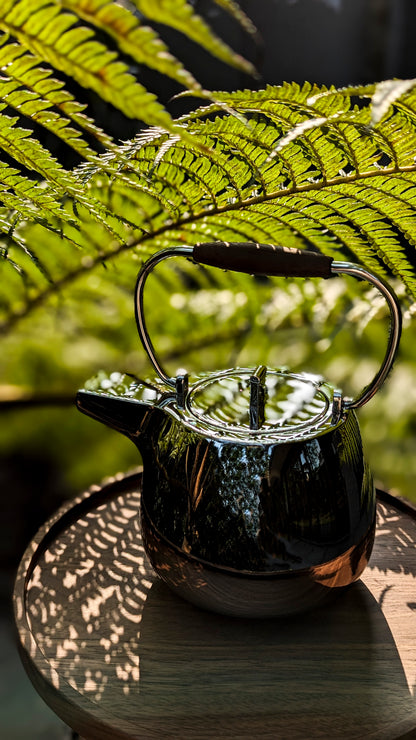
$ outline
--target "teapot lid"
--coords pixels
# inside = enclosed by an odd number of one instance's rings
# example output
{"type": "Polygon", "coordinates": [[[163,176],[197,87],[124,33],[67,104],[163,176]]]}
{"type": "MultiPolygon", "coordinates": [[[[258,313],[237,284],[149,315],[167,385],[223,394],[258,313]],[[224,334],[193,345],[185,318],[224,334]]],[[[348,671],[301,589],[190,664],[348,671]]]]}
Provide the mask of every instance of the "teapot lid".
{"type": "Polygon", "coordinates": [[[342,414],[342,395],[319,376],[308,374],[297,374],[281,369],[271,369],[261,366],[254,370],[246,368],[232,369],[196,378],[185,394],[183,405],[177,404],[178,395],[164,404],[174,415],[178,414],[187,426],[200,433],[230,441],[241,441],[245,443],[269,443],[309,438],[328,430],[340,421],[342,414]]]}

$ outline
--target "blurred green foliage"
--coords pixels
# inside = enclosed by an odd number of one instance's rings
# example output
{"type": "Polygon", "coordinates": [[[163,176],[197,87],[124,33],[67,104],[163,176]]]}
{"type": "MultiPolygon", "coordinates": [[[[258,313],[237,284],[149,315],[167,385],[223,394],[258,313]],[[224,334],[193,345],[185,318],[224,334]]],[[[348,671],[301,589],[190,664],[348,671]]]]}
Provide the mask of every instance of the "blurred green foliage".
{"type": "MultiPolygon", "coordinates": [[[[168,372],[174,374],[180,367],[194,373],[236,366],[254,366],[258,363],[320,373],[350,396],[356,394],[375,376],[383,357],[387,339],[388,313],[382,298],[354,279],[291,281],[275,279],[243,281],[240,275],[192,266],[201,273],[195,287],[183,288],[183,281],[171,270],[156,270],[149,279],[145,295],[145,308],[150,334],[168,372]]],[[[63,489],[70,495],[108,476],[140,464],[138,452],[129,440],[79,413],[71,402],[80,386],[99,369],[126,371],[146,378],[154,373],[138,338],[134,317],[132,295],[112,271],[103,270],[101,276],[87,277],[64,295],[54,312],[46,307],[4,339],[0,384],[11,384],[49,396],[64,394],[66,401],[62,406],[16,407],[3,412],[0,428],[0,451],[3,457],[17,449],[24,455],[48,455],[61,472],[63,489]],[[96,303],[89,299],[90,281],[102,280],[100,294],[107,297],[96,303]]],[[[415,501],[414,482],[416,471],[416,388],[415,384],[416,348],[414,324],[405,310],[405,325],[400,352],[393,372],[381,391],[358,413],[366,452],[375,476],[381,484],[415,501]]]]}

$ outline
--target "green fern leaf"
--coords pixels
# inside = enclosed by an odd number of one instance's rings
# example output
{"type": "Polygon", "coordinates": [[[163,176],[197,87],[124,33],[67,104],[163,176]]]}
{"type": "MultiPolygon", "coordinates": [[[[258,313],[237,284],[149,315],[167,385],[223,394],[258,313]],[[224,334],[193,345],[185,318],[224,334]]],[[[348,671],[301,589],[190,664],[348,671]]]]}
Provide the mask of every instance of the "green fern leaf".
{"type": "MultiPolygon", "coordinates": [[[[333,98],[328,112],[333,116],[312,129],[305,126],[301,136],[287,143],[275,161],[268,161],[274,142],[292,130],[295,118],[317,114],[310,104],[312,87],[287,86],[259,93],[258,112],[254,103],[258,95],[250,91],[222,98],[252,119],[247,127],[233,117],[212,118],[213,106],[200,110],[188,119],[190,129],[204,135],[211,154],[194,159],[185,144],[175,144],[165,150],[168,162],[161,161],[157,171],[173,200],[177,187],[168,168],[175,169],[175,179],[181,172],[183,209],[194,233],[196,229],[207,238],[212,235],[211,225],[215,218],[215,238],[221,238],[223,213],[227,215],[228,226],[225,238],[275,239],[293,234],[290,243],[300,245],[308,242],[327,252],[338,250],[352,254],[374,269],[384,264],[403,279],[409,289],[414,290],[414,270],[408,261],[401,237],[412,245],[414,238],[411,217],[413,204],[408,182],[399,194],[397,181],[414,175],[415,131],[401,120],[390,118],[369,135],[370,108],[362,110],[350,106],[347,95],[342,91],[338,104],[342,111],[334,116],[333,98]],[[197,180],[199,167],[201,171],[198,188],[189,187],[196,197],[192,199],[183,184],[197,180]],[[321,211],[319,219],[311,210],[311,201],[321,208],[325,202],[328,212],[321,211]],[[213,215],[200,214],[201,202],[213,215]],[[401,170],[401,177],[392,177],[396,169],[401,170]],[[232,158],[234,169],[226,165],[232,158]],[[239,177],[234,177],[237,163],[239,177]],[[234,235],[231,223],[237,224],[234,235]],[[234,212],[238,211],[239,227],[234,212]],[[387,164],[379,164],[387,158],[387,164]]],[[[157,148],[148,146],[137,152],[141,172],[149,173],[157,148]]],[[[182,240],[188,227],[181,223],[182,240]]],[[[167,143],[162,136],[159,149],[167,143]]]]}
{"type": "Polygon", "coordinates": [[[39,60],[16,43],[4,43],[0,47],[0,95],[7,104],[18,109],[20,113],[30,117],[58,136],[70,146],[85,157],[95,153],[81,136],[81,131],[85,131],[99,141],[101,145],[111,148],[113,140],[84,113],[86,106],[77,102],[72,94],[63,88],[65,84],[51,77],[52,71],[39,66],[39,60]],[[16,98],[16,91],[27,97],[23,107],[16,98]],[[71,122],[78,128],[73,128],[71,122]]]}
{"type": "MultiPolygon", "coordinates": [[[[312,247],[330,255],[362,263],[370,269],[399,279],[411,295],[416,296],[416,225],[414,215],[416,196],[416,126],[416,96],[411,89],[392,103],[390,112],[375,126],[371,126],[371,96],[367,87],[362,94],[362,105],[355,106],[356,90],[329,91],[311,86],[286,85],[258,92],[249,91],[222,95],[219,103],[206,106],[179,120],[178,125],[186,125],[188,140],[155,128],[106,153],[70,173],[70,182],[84,194],[85,204],[80,211],[81,227],[62,224],[66,258],[57,270],[50,258],[45,259],[41,244],[53,245],[52,234],[46,235],[40,222],[30,233],[32,248],[41,256],[54,282],[47,286],[41,281],[25,301],[24,313],[103,265],[116,265],[131,286],[140,259],[158,249],[176,244],[218,240],[280,243],[301,248],[312,247]],[[110,213],[118,225],[119,238],[104,228],[110,213]],[[101,204],[101,222],[88,209],[87,202],[101,204]],[[237,111],[237,116],[224,112],[223,102],[237,111]],[[196,138],[205,147],[201,151],[191,142],[196,138]],[[70,238],[84,251],[71,249],[70,238]]],[[[11,304],[5,316],[6,323],[14,320],[15,310],[11,304]]],[[[10,258],[19,263],[17,247],[10,250],[10,258]]],[[[244,284],[244,277],[236,277],[237,285],[244,284]]]]}
{"type": "MultiPolygon", "coordinates": [[[[7,34],[12,34],[19,44],[37,60],[42,60],[76,80],[80,85],[90,88],[129,117],[139,119],[148,124],[161,126],[169,131],[174,129],[172,119],[153,93],[149,92],[135,78],[116,50],[112,52],[101,38],[103,32],[114,40],[120,51],[135,60],[173,78],[182,85],[205,98],[209,95],[175,57],[152,29],[142,25],[133,10],[133,5],[104,0],[18,0],[4,0],[0,9],[0,28],[7,34]],[[80,25],[81,19],[90,25],[80,25]],[[100,31],[100,41],[97,37],[96,30],[100,31]]],[[[213,34],[205,23],[184,0],[150,3],[143,2],[148,18],[171,24],[224,61],[253,74],[254,68],[213,34]]],[[[232,11],[244,28],[249,26],[243,13],[239,14],[238,6],[233,1],[232,11]]],[[[66,115],[79,117],[80,110],[76,111],[66,102],[66,115]]],[[[71,145],[83,146],[80,137],[71,132],[71,145]]],[[[67,126],[61,119],[59,127],[61,134],[67,126]]],[[[179,134],[186,137],[186,131],[177,128],[179,134]]],[[[86,129],[86,119],[79,124],[86,129]]]]}
{"type": "Polygon", "coordinates": [[[251,35],[253,39],[256,43],[260,43],[260,40],[258,31],[251,19],[246,15],[238,4],[232,0],[214,0],[216,4],[223,8],[227,12],[236,20],[247,33],[251,35]]]}
{"type": "MultiPolygon", "coordinates": [[[[93,198],[69,171],[65,170],[42,144],[31,136],[31,131],[17,125],[18,117],[10,117],[0,112],[0,146],[7,154],[21,165],[45,178],[46,186],[44,194],[41,185],[34,185],[30,180],[24,181],[16,173],[2,165],[3,172],[6,176],[5,185],[13,188],[13,192],[6,190],[0,195],[0,201],[6,207],[13,209],[23,217],[31,216],[31,221],[39,223],[50,222],[49,214],[55,216],[49,226],[56,227],[60,221],[65,221],[68,226],[74,226],[79,220],[75,209],[81,207],[87,209],[89,217],[105,228],[114,240],[126,237],[125,221],[121,219],[97,199],[93,198]],[[24,200],[18,201],[22,197],[36,205],[38,209],[30,211],[24,200]],[[72,209],[62,208],[62,202],[65,198],[73,204],[72,209]]],[[[75,240],[72,234],[69,239],[75,240]]]]}
{"type": "MultiPolygon", "coordinates": [[[[256,77],[256,71],[253,65],[240,55],[235,53],[222,41],[217,37],[200,16],[195,13],[191,5],[185,0],[131,0],[142,14],[152,21],[168,25],[181,32],[224,62],[256,77]]],[[[238,19],[242,21],[242,16],[238,19]]]]}
{"type": "Polygon", "coordinates": [[[4,207],[19,214],[19,219],[39,220],[42,224],[49,221],[53,224],[63,219],[76,226],[76,218],[68,214],[63,207],[61,201],[55,198],[50,190],[41,183],[22,176],[19,170],[11,167],[4,162],[0,162],[0,181],[3,186],[0,199],[4,207]]]}
{"type": "Polygon", "coordinates": [[[120,49],[140,64],[144,64],[173,79],[183,86],[194,91],[198,91],[202,88],[190,72],[184,68],[183,64],[170,53],[167,47],[153,29],[142,25],[137,17],[125,7],[109,0],[61,0],[61,5],[73,11],[79,17],[104,31],[116,41],[120,49]]]}
{"type": "Polygon", "coordinates": [[[31,136],[31,131],[18,126],[18,117],[13,117],[0,113],[0,146],[7,154],[28,169],[38,173],[48,181],[53,182],[62,187],[62,191],[65,191],[67,173],[64,169],[50,153],[40,142],[31,136]]]}
{"type": "Polygon", "coordinates": [[[93,157],[96,153],[82,137],[81,132],[70,125],[70,119],[62,116],[58,113],[52,110],[49,102],[41,98],[32,91],[22,89],[17,82],[8,85],[8,92],[0,81],[0,91],[5,105],[13,109],[22,115],[26,116],[42,126],[54,134],[76,151],[84,157],[93,157]]]}
{"type": "Polygon", "coordinates": [[[92,29],[77,25],[78,17],[72,13],[62,12],[58,6],[49,0],[20,0],[16,3],[12,0],[5,0],[0,9],[0,28],[13,34],[23,46],[59,70],[72,77],[82,85],[91,89],[118,108],[128,117],[139,118],[145,122],[170,128],[172,124],[170,116],[157,101],[155,95],[147,91],[130,73],[126,64],[121,61],[117,53],[111,51],[97,40],[92,29]]]}

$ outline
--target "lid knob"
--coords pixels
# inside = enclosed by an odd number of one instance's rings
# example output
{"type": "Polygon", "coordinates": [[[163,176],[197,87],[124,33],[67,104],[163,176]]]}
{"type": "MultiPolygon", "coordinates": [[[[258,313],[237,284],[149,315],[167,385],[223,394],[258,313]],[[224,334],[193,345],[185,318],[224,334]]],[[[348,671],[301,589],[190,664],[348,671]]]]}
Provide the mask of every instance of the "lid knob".
{"type": "Polygon", "coordinates": [[[267,390],[265,386],[267,367],[263,365],[259,365],[251,376],[249,381],[250,387],[250,404],[249,408],[250,430],[257,430],[261,428],[265,420],[265,401],[267,390]]]}

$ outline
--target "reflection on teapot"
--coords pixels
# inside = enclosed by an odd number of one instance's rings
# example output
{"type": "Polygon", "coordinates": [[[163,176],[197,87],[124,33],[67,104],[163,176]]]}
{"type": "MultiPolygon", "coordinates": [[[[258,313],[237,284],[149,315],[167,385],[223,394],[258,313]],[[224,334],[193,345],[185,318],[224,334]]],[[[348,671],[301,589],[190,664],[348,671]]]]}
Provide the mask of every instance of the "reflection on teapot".
{"type": "Polygon", "coordinates": [[[143,267],[136,286],[136,316],[140,337],[158,376],[147,383],[119,373],[99,374],[78,393],[77,406],[84,412],[125,434],[138,446],[143,459],[142,524],[145,546],[154,568],[170,587],[197,605],[223,613],[244,616],[266,616],[287,614],[307,609],[358,579],[370,558],[375,528],[375,494],[372,478],[364,458],[360,432],[355,410],[368,401],[382,384],[394,360],[401,331],[400,311],[394,294],[382,281],[361,268],[314,253],[262,245],[224,243],[167,249],[153,256],[143,267]],[[186,375],[170,378],[158,362],[144,322],[143,291],[147,277],[159,260],[178,255],[190,257],[196,262],[257,274],[328,277],[343,272],[369,281],[381,291],[390,306],[391,330],[383,364],[373,381],[356,399],[347,399],[320,377],[267,368],[238,368],[190,378],[186,375]]]}

